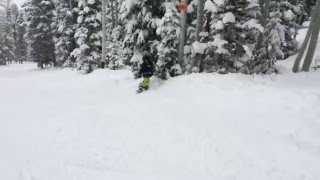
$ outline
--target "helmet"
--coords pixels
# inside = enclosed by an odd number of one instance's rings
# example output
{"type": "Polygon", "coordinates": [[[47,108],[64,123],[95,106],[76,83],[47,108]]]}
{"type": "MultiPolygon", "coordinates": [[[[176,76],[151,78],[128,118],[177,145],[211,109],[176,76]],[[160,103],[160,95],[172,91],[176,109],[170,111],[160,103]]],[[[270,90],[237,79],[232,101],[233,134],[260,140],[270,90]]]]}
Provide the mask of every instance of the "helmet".
{"type": "Polygon", "coordinates": [[[144,61],[150,61],[151,59],[149,55],[144,55],[142,59],[144,61]]]}

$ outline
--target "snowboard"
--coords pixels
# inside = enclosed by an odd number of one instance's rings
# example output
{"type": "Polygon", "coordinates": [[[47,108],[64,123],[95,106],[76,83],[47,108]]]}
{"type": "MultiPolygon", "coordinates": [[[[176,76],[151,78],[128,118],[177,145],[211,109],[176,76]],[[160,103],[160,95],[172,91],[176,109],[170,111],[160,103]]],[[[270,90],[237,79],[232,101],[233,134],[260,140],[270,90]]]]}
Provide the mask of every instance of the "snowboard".
{"type": "Polygon", "coordinates": [[[138,94],[139,94],[145,91],[149,90],[149,88],[140,88],[135,92],[138,94]]]}

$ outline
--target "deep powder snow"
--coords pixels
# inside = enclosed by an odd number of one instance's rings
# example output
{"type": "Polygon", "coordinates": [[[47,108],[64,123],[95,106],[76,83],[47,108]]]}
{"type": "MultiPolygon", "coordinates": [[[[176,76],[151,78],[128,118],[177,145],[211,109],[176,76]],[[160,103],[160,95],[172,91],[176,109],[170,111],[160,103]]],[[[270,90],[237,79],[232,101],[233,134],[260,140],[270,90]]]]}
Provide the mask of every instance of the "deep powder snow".
{"type": "Polygon", "coordinates": [[[118,71],[98,70],[88,75],[82,75],[78,71],[69,69],[59,70],[50,69],[38,70],[35,64],[11,65],[0,69],[0,180],[103,180],[108,179],[123,180],[196,180],[228,179],[232,180],[317,180],[320,175],[320,84],[320,72],[294,74],[287,71],[293,59],[278,65],[284,74],[265,76],[250,76],[235,74],[224,75],[210,74],[195,74],[171,79],[165,83],[153,80],[150,91],[140,94],[135,93],[139,81],[132,78],[132,74],[126,70],[118,71]]]}

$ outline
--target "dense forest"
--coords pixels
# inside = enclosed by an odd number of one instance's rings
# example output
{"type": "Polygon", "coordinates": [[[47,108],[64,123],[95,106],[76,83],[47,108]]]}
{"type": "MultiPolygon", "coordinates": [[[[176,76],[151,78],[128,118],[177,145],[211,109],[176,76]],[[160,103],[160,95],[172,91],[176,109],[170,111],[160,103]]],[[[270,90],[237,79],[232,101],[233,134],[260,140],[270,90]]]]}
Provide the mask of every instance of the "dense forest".
{"type": "Polygon", "coordinates": [[[276,73],[275,62],[279,60],[283,60],[292,55],[298,53],[297,32],[300,28],[304,28],[303,23],[310,20],[312,9],[315,5],[315,0],[191,0],[187,1],[171,0],[106,0],[106,18],[102,18],[102,1],[96,0],[29,0],[19,11],[17,6],[9,1],[2,5],[1,14],[0,64],[29,60],[37,62],[39,67],[43,68],[48,65],[59,67],[73,67],[88,73],[100,68],[120,69],[126,66],[131,66],[133,73],[137,75],[141,59],[144,54],[150,54],[155,65],[155,75],[162,79],[194,72],[240,73],[249,74],[261,73],[265,74],[276,73]],[[105,34],[106,59],[102,61],[102,38],[105,34]],[[102,19],[106,21],[105,32],[102,32],[102,19]]]}

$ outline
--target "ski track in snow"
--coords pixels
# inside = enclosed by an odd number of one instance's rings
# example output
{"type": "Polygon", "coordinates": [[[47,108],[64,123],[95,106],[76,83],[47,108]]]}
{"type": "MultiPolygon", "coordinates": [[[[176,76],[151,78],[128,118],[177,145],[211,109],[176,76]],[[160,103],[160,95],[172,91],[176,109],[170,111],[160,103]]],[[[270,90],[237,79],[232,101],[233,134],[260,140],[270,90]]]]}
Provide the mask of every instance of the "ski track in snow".
{"type": "MultiPolygon", "coordinates": [[[[0,180],[103,180],[107,179],[122,180],[171,180],[210,180],[215,179],[228,180],[317,180],[320,175],[320,85],[320,72],[294,74],[287,72],[280,75],[262,76],[196,74],[174,78],[164,83],[153,79],[150,91],[139,94],[134,94],[140,80],[134,80],[131,73],[126,70],[118,71],[98,70],[87,76],[70,69],[56,70],[52,69],[38,70],[35,64],[0,66],[0,180]]],[[[279,65],[285,70],[287,62],[279,65]]]]}

